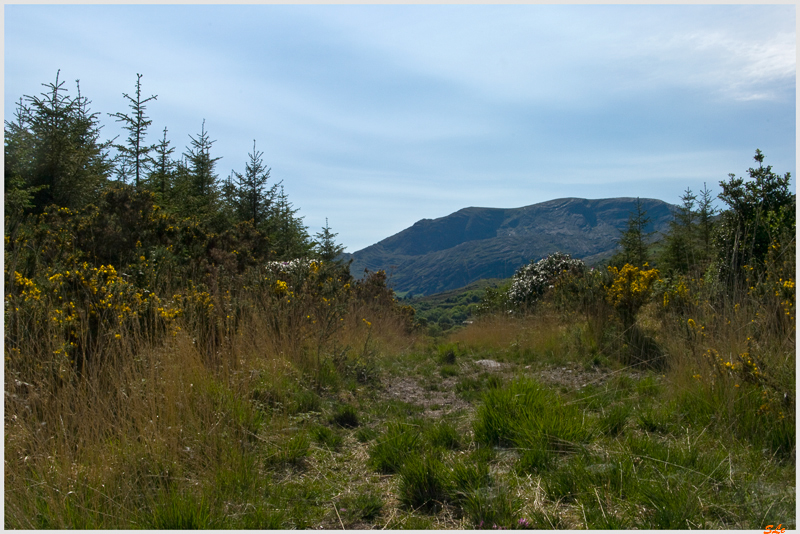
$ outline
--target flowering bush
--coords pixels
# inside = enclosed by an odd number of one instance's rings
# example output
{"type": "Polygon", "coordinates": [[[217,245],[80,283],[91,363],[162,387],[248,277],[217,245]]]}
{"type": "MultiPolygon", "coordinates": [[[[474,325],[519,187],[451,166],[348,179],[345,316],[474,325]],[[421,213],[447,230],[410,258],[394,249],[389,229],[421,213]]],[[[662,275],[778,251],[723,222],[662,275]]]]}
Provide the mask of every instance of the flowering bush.
{"type": "Polygon", "coordinates": [[[509,303],[517,307],[531,306],[536,303],[548,290],[553,288],[557,280],[565,274],[578,274],[585,271],[585,265],[583,261],[571,258],[570,255],[556,252],[536,262],[531,262],[517,270],[512,280],[512,284],[508,292],[509,303]]]}
{"type": "Polygon", "coordinates": [[[642,269],[626,263],[620,270],[613,266],[608,267],[609,272],[613,277],[613,282],[607,290],[606,300],[613,305],[620,315],[624,325],[628,327],[633,324],[636,313],[649,299],[653,285],[659,277],[658,269],[642,269]]]}

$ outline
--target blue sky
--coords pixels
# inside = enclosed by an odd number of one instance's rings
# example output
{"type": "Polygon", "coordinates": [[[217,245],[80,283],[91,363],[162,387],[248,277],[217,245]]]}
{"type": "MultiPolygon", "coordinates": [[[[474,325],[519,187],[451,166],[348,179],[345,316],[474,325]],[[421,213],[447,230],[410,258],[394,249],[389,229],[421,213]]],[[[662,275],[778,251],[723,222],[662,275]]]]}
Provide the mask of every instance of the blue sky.
{"type": "Polygon", "coordinates": [[[148,107],[151,142],[156,142],[165,126],[176,153],[183,152],[205,119],[221,177],[243,169],[254,140],[313,235],[328,221],[349,252],[357,251],[426,218],[439,218],[467,206],[518,207],[561,197],[603,198],[621,196],[650,197],[676,203],[687,186],[698,192],[705,182],[716,195],[729,172],[744,176],[758,147],[777,172],[796,172],[796,55],[795,6],[791,5],[566,5],[366,5],[336,6],[314,5],[5,5],[4,113],[8,120],[20,96],[38,94],[59,70],[74,95],[75,80],[103,118],[105,136],[115,136],[119,128],[107,114],[128,110],[121,93],[131,93],[140,72],[145,96],[159,95],[148,107]]]}

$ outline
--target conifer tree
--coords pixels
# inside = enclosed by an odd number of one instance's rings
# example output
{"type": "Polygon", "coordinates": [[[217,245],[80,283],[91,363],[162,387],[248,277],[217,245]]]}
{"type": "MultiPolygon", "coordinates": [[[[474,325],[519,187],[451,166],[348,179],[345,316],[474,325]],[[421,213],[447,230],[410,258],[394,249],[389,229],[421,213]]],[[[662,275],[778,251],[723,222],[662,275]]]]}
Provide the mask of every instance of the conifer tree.
{"type": "Polygon", "coordinates": [[[325,227],[323,227],[322,231],[316,234],[317,240],[315,244],[316,252],[317,256],[322,260],[328,262],[339,262],[335,260],[344,252],[344,247],[335,242],[335,238],[338,234],[332,232],[329,226],[327,217],[325,223],[325,227]]]}
{"type": "Polygon", "coordinates": [[[174,177],[176,164],[171,158],[171,154],[175,151],[174,147],[170,147],[170,143],[167,138],[167,128],[165,127],[163,131],[163,136],[161,140],[154,148],[153,166],[148,180],[150,187],[164,199],[171,188],[174,177]]]}
{"type": "Polygon", "coordinates": [[[297,209],[293,207],[284,191],[284,186],[280,186],[278,196],[273,204],[267,229],[273,248],[273,254],[279,259],[292,259],[308,255],[313,247],[307,232],[307,228],[302,221],[302,217],[296,217],[297,209]]]}
{"type": "Polygon", "coordinates": [[[187,175],[188,202],[186,207],[195,211],[195,215],[206,217],[216,210],[220,193],[214,168],[220,157],[212,158],[210,154],[211,147],[215,141],[211,141],[205,129],[205,120],[203,120],[200,134],[195,138],[190,135],[191,142],[184,154],[185,161],[184,165],[187,175]]]}
{"type": "Polygon", "coordinates": [[[665,238],[665,245],[659,259],[659,267],[666,272],[681,273],[686,273],[697,263],[698,255],[698,231],[696,220],[698,216],[694,209],[697,198],[688,187],[681,197],[682,205],[678,206],[670,223],[670,229],[665,238]]]}
{"type": "Polygon", "coordinates": [[[646,232],[646,228],[650,220],[638,197],[637,198],[634,211],[630,212],[627,228],[623,233],[618,244],[622,247],[619,258],[623,263],[629,263],[638,267],[643,267],[648,261],[648,237],[653,234],[646,232]]]}
{"type": "Polygon", "coordinates": [[[123,128],[128,131],[127,145],[113,145],[119,151],[122,167],[118,173],[123,181],[127,181],[129,173],[134,182],[135,187],[139,189],[140,183],[144,178],[151,161],[149,154],[156,146],[148,145],[144,141],[147,127],[153,122],[145,116],[146,103],[157,99],[157,95],[152,95],[146,99],[142,99],[141,88],[141,81],[142,75],[137,73],[135,98],[123,93],[124,97],[129,101],[133,116],[121,113],[109,114],[124,124],[123,128]]]}
{"type": "Polygon", "coordinates": [[[30,167],[32,160],[30,152],[33,145],[30,131],[28,130],[30,111],[20,99],[14,114],[14,121],[5,121],[4,136],[5,147],[4,154],[4,182],[5,196],[4,201],[6,222],[8,228],[10,217],[17,221],[24,211],[33,207],[33,193],[43,186],[34,189],[28,186],[25,181],[25,177],[30,175],[30,167]]]}
{"type": "Polygon", "coordinates": [[[267,184],[270,177],[270,169],[263,164],[263,152],[258,151],[254,140],[253,152],[248,154],[249,160],[246,165],[244,175],[233,171],[236,181],[236,202],[241,220],[251,220],[256,228],[262,226],[267,219],[270,206],[275,196],[279,184],[275,184],[268,188],[267,184]]]}
{"type": "Polygon", "coordinates": [[[37,211],[52,203],[69,208],[78,208],[93,200],[107,179],[111,166],[108,154],[109,142],[100,142],[100,128],[97,114],[89,110],[90,101],[80,94],[80,86],[77,80],[78,96],[72,99],[67,93],[58,71],[55,82],[43,85],[48,89],[39,96],[25,96],[17,111],[17,120],[13,123],[5,122],[5,163],[4,167],[6,188],[11,187],[12,192],[28,192],[14,197],[20,206],[31,206],[37,211]]]}
{"type": "Polygon", "coordinates": [[[722,190],[718,197],[729,207],[723,214],[715,239],[723,274],[728,282],[733,282],[739,274],[739,269],[746,265],[756,268],[760,268],[772,242],[783,233],[795,234],[795,215],[796,195],[791,192],[790,183],[791,174],[787,172],[782,176],[773,172],[771,166],[763,166],[764,154],[757,148],[754,160],[759,163],[759,168],[748,168],[749,180],[738,178],[733,174],[729,174],[729,181],[720,183],[722,190]]]}
{"type": "Polygon", "coordinates": [[[712,204],[713,198],[705,183],[703,188],[700,192],[700,197],[698,203],[698,210],[697,214],[698,222],[699,255],[698,260],[705,264],[711,256],[712,244],[712,239],[716,210],[712,204]]]}

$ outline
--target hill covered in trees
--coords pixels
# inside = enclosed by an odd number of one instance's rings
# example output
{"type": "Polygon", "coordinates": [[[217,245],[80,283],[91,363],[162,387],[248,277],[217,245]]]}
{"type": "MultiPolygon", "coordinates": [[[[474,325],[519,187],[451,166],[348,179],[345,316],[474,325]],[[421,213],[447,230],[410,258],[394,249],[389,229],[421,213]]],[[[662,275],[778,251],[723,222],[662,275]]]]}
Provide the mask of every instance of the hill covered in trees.
{"type": "MultiPolygon", "coordinates": [[[[381,269],[391,272],[391,283],[396,292],[427,295],[455,289],[484,278],[507,278],[531,259],[539,259],[556,251],[568,253],[589,263],[610,257],[618,245],[621,233],[625,230],[631,212],[636,211],[637,198],[588,199],[563,198],[514,209],[468,207],[438,219],[424,219],[395,235],[345,257],[353,259],[352,272],[381,269]]],[[[640,205],[649,219],[644,232],[657,233],[666,231],[676,207],[657,199],[640,199],[640,205]]]]}

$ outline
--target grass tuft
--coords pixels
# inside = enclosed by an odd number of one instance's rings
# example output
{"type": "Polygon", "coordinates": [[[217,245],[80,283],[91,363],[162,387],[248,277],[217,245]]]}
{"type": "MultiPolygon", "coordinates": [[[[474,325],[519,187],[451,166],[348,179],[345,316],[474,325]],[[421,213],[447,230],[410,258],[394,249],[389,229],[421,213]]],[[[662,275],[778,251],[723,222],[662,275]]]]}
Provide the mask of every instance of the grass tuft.
{"type": "Polygon", "coordinates": [[[359,417],[356,408],[350,405],[345,404],[338,407],[332,416],[332,421],[339,426],[346,428],[356,428],[359,424],[359,417]]]}

